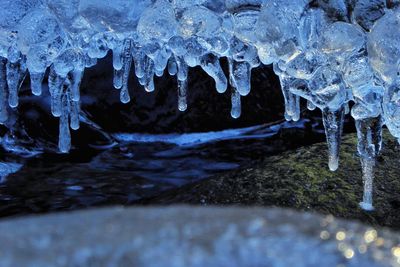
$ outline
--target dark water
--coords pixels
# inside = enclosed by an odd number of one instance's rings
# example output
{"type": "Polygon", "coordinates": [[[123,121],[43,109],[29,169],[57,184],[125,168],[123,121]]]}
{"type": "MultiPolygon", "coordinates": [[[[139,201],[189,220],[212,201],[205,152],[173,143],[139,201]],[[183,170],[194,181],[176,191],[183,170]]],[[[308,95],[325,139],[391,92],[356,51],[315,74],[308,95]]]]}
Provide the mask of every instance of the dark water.
{"type": "Polygon", "coordinates": [[[182,135],[114,135],[120,142],[105,150],[74,151],[68,155],[49,153],[44,153],[28,158],[10,157],[0,167],[3,171],[3,180],[0,184],[0,217],[33,213],[41,213],[62,210],[69,210],[94,206],[117,204],[127,205],[133,204],[140,199],[154,196],[163,191],[251,164],[267,155],[271,155],[324,140],[323,132],[320,121],[304,119],[297,123],[281,122],[274,125],[262,125],[248,128],[209,133],[182,135]],[[10,162],[17,162],[20,166],[10,166],[10,162]],[[5,173],[16,171],[5,178],[5,173]]]}

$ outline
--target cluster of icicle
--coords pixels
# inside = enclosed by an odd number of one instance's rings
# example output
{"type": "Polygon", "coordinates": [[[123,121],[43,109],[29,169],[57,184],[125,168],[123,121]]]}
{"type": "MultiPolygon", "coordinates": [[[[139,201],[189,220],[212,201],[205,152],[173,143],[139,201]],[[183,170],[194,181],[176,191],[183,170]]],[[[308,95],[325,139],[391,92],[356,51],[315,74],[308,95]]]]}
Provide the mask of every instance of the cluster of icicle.
{"type": "Polygon", "coordinates": [[[8,106],[15,109],[18,105],[18,92],[28,71],[30,77],[32,94],[41,96],[43,79],[47,70],[52,115],[60,118],[59,150],[63,152],[70,151],[70,129],[79,129],[80,95],[80,83],[85,69],[96,64],[97,59],[105,57],[109,50],[113,52],[114,86],[120,93],[122,103],[129,103],[128,78],[132,71],[148,93],[154,90],[153,76],[163,76],[165,71],[178,78],[178,106],[181,111],[187,110],[188,68],[199,66],[215,80],[216,88],[219,93],[224,93],[230,84],[232,105],[231,116],[237,119],[241,113],[241,98],[250,92],[251,70],[262,64],[273,64],[275,73],[279,76],[286,106],[285,115],[287,120],[300,120],[300,97],[306,98],[309,110],[318,107],[322,112],[329,150],[329,166],[332,171],[338,169],[339,153],[344,116],[349,112],[349,101],[353,102],[351,113],[356,122],[359,142],[358,149],[361,158],[365,191],[361,206],[365,209],[372,209],[372,183],[375,160],[381,149],[382,127],[385,123],[393,135],[400,138],[400,96],[399,92],[400,26],[400,12],[393,1],[377,0],[340,0],[334,1],[278,0],[119,0],[114,1],[82,0],[0,0],[0,123],[6,123],[8,106]],[[218,60],[222,57],[227,58],[229,63],[229,80],[225,75],[218,60]]]}

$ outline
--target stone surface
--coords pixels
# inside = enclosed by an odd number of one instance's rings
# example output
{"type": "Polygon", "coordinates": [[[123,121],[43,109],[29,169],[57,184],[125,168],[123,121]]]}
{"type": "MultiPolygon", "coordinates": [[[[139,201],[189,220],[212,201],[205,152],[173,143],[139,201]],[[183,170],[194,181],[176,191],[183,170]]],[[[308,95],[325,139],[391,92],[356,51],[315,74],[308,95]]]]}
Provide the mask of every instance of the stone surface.
{"type": "Polygon", "coordinates": [[[250,208],[217,208],[179,207],[128,208],[113,208],[57,214],[11,220],[0,222],[0,266],[4,267],[91,266],[103,267],[122,266],[148,267],[157,266],[190,267],[195,266],[226,267],[325,266],[399,266],[400,234],[383,229],[376,229],[359,224],[335,219],[331,216],[323,216],[280,209],[250,208]]]}
{"type": "Polygon", "coordinates": [[[356,218],[377,225],[391,226],[398,229],[400,225],[400,183],[398,177],[400,177],[400,169],[399,144],[385,131],[384,138],[384,146],[382,154],[378,160],[374,190],[374,200],[375,212],[366,212],[360,209],[358,204],[362,198],[362,190],[361,169],[356,150],[356,135],[349,134],[344,138],[341,149],[340,169],[335,172],[330,172],[327,165],[327,148],[325,143],[321,143],[276,155],[254,163],[247,168],[235,171],[193,184],[187,185],[175,190],[170,191],[154,198],[143,201],[141,203],[161,204],[184,203],[207,205],[249,205],[282,206],[301,210],[316,211],[345,218],[356,218]]]}

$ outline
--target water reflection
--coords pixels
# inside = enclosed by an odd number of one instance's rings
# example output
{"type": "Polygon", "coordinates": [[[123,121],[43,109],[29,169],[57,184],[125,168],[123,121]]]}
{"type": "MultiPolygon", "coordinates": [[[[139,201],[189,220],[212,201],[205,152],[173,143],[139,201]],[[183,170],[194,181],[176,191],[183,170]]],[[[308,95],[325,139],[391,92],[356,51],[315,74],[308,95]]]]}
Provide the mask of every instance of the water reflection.
{"type": "Polygon", "coordinates": [[[119,134],[114,136],[120,143],[103,151],[74,151],[68,155],[44,153],[22,160],[23,166],[19,171],[10,175],[6,181],[0,184],[0,216],[6,216],[36,212],[46,212],[58,210],[68,210],[99,205],[118,204],[131,204],[142,198],[154,196],[166,190],[251,164],[267,155],[273,155],[290,149],[324,140],[323,132],[319,122],[305,119],[295,123],[283,122],[273,125],[261,125],[249,128],[208,133],[179,135],[157,135],[119,134]]]}

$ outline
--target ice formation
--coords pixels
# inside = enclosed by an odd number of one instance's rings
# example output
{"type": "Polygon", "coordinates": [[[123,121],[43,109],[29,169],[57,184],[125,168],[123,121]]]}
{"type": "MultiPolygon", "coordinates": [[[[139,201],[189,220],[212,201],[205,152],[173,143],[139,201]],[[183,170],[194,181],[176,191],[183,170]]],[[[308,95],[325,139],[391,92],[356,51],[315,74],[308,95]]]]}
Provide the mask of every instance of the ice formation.
{"type": "Polygon", "coordinates": [[[249,94],[252,69],[262,64],[273,64],[275,73],[279,76],[286,107],[285,119],[296,121],[300,119],[300,98],[306,99],[308,109],[318,108],[322,111],[329,152],[329,168],[333,171],[338,168],[341,137],[344,117],[349,111],[357,123],[358,147],[363,172],[365,193],[361,206],[365,209],[372,209],[372,185],[375,160],[381,149],[382,126],[386,125],[395,137],[400,138],[400,81],[399,71],[400,49],[400,12],[398,1],[372,0],[179,0],[122,0],[110,1],[88,0],[0,0],[0,123],[5,123],[8,118],[7,109],[18,107],[18,92],[29,71],[32,93],[40,97],[44,78],[48,76],[48,86],[51,97],[51,113],[59,119],[59,150],[67,153],[71,148],[70,129],[77,130],[79,126],[80,96],[79,87],[85,68],[95,65],[98,59],[105,57],[109,50],[113,52],[114,87],[119,90],[121,102],[127,103],[131,100],[128,89],[129,75],[134,73],[147,92],[155,91],[154,76],[162,76],[166,70],[178,80],[178,107],[181,112],[187,109],[188,81],[188,68],[199,66],[215,80],[216,91],[226,93],[229,82],[232,105],[231,116],[237,119],[241,113],[241,98],[249,94]],[[219,61],[222,57],[227,58],[229,66],[229,76],[225,75],[219,61]]]}

